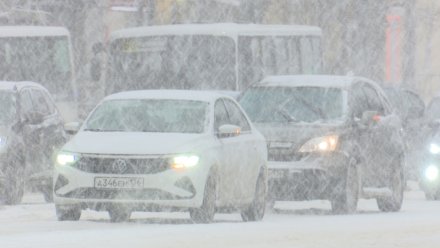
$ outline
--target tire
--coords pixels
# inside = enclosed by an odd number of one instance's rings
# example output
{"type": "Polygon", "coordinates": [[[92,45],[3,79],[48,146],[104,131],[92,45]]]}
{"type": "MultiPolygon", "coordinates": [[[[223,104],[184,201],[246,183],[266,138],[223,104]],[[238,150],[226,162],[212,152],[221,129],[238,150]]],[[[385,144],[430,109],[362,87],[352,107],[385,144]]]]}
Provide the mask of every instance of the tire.
{"type": "Polygon", "coordinates": [[[355,212],[357,208],[358,198],[359,200],[360,184],[360,179],[358,170],[356,166],[350,165],[347,170],[346,177],[342,185],[343,189],[339,192],[336,193],[330,201],[331,201],[332,212],[336,214],[351,214],[355,212]]]}
{"type": "Polygon", "coordinates": [[[15,164],[10,164],[6,169],[6,176],[7,180],[5,190],[4,200],[5,204],[10,205],[15,205],[21,203],[24,193],[25,183],[24,176],[25,178],[24,168],[24,164],[23,159],[20,159],[19,165],[15,164]]]}
{"type": "MultiPolygon", "coordinates": [[[[403,202],[404,187],[405,187],[404,173],[402,167],[399,166],[397,172],[393,173],[391,180],[391,187],[392,195],[388,197],[380,197],[376,199],[378,206],[379,209],[383,212],[396,212],[400,210],[403,202]]],[[[399,164],[401,162],[400,158],[399,160],[399,164]]]]}
{"type": "Polygon", "coordinates": [[[215,206],[217,195],[217,186],[216,182],[215,177],[214,175],[210,175],[207,180],[205,188],[203,202],[201,207],[199,208],[190,209],[190,216],[193,222],[196,223],[211,223],[214,219],[215,213],[216,211],[215,206]]]}
{"type": "Polygon", "coordinates": [[[108,210],[110,221],[114,223],[125,222],[129,221],[132,212],[131,210],[124,207],[113,207],[108,210]]]}
{"type": "Polygon", "coordinates": [[[81,215],[81,210],[79,206],[71,206],[69,207],[65,206],[61,207],[57,205],[55,205],[56,211],[56,213],[58,221],[77,221],[80,219],[81,215]]]}
{"type": "Polygon", "coordinates": [[[255,195],[253,200],[249,207],[242,211],[241,214],[242,220],[246,222],[253,221],[259,221],[263,219],[265,212],[266,206],[266,202],[267,186],[266,179],[263,173],[261,173],[257,180],[255,188],[255,195]]]}

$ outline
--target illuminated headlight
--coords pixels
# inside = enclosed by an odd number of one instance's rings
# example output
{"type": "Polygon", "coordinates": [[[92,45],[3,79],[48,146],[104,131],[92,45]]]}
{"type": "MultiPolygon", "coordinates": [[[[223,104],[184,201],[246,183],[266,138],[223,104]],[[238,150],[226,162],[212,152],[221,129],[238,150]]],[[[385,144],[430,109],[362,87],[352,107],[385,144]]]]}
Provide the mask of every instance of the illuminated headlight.
{"type": "Polygon", "coordinates": [[[430,146],[429,151],[430,149],[430,153],[435,154],[439,154],[440,152],[440,146],[434,143],[431,143],[430,146]]]}
{"type": "Polygon", "coordinates": [[[79,155],[77,154],[65,152],[60,152],[57,156],[56,161],[57,165],[64,166],[68,165],[72,165],[73,164],[79,160],[79,155]]]}
{"type": "Polygon", "coordinates": [[[425,178],[430,181],[434,181],[438,179],[439,175],[439,170],[437,166],[431,165],[425,169],[424,174],[425,178]]]}
{"type": "Polygon", "coordinates": [[[173,158],[172,157],[171,166],[173,169],[181,169],[190,168],[196,166],[199,162],[199,157],[195,155],[181,155],[173,158]]]}
{"type": "Polygon", "coordinates": [[[314,138],[308,141],[300,148],[299,152],[303,153],[320,152],[330,152],[335,150],[337,146],[339,137],[335,135],[329,135],[331,136],[327,136],[316,138],[314,138]]]}
{"type": "Polygon", "coordinates": [[[0,136],[0,152],[4,152],[2,151],[5,150],[7,139],[6,141],[6,137],[0,136]]]}

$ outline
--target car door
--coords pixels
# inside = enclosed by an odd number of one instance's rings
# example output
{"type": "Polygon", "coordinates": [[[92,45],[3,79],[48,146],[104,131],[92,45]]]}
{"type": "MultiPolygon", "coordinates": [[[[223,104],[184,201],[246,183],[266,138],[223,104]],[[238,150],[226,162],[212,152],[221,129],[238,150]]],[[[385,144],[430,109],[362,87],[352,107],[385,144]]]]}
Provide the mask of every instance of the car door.
{"type": "Polygon", "coordinates": [[[381,187],[385,185],[387,180],[392,172],[392,163],[397,156],[400,155],[398,146],[401,141],[400,131],[399,129],[400,121],[399,117],[391,112],[388,105],[384,101],[384,97],[371,83],[364,82],[362,85],[362,89],[365,94],[368,105],[368,111],[374,111],[378,114],[373,123],[368,126],[368,139],[366,143],[368,147],[368,160],[369,162],[364,173],[364,179],[368,186],[375,187],[381,187]]]}
{"type": "Polygon", "coordinates": [[[39,130],[41,150],[43,155],[42,160],[41,169],[47,169],[51,168],[51,160],[53,153],[56,148],[61,146],[64,142],[64,137],[63,122],[56,108],[54,103],[46,91],[42,89],[35,88],[31,90],[32,98],[36,111],[44,116],[39,130]]]}
{"type": "Polygon", "coordinates": [[[214,106],[214,113],[215,117],[214,124],[214,131],[216,132],[217,138],[220,144],[220,162],[221,164],[219,170],[220,175],[219,182],[219,200],[225,204],[223,205],[231,205],[236,203],[240,196],[237,181],[240,178],[237,170],[239,157],[239,139],[236,137],[222,137],[218,135],[218,131],[221,125],[231,124],[228,112],[224,103],[223,99],[218,99],[214,106]]]}
{"type": "Polygon", "coordinates": [[[24,144],[25,157],[26,157],[27,170],[26,171],[27,175],[32,174],[35,170],[35,164],[38,160],[41,153],[41,141],[39,135],[39,126],[34,124],[29,120],[30,116],[34,111],[34,108],[31,95],[31,88],[22,88],[19,94],[19,102],[20,118],[22,125],[22,132],[24,144]]]}
{"type": "Polygon", "coordinates": [[[239,177],[236,183],[237,194],[238,199],[244,199],[253,198],[255,190],[256,181],[260,167],[262,166],[257,148],[257,142],[256,138],[252,132],[249,122],[241,110],[236,103],[229,99],[223,99],[230,119],[230,124],[235,125],[240,127],[240,135],[234,138],[235,143],[234,146],[238,148],[235,151],[237,159],[237,165],[234,169],[239,177]]]}

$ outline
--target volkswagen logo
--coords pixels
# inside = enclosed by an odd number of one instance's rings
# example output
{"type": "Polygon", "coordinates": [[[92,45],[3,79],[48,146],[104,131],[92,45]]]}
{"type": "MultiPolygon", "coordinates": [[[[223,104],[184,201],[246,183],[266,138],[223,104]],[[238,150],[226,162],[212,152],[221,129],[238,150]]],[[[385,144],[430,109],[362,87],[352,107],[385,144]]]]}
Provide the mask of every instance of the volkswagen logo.
{"type": "Polygon", "coordinates": [[[127,169],[127,164],[125,160],[121,159],[117,159],[117,161],[116,159],[112,165],[112,170],[115,172],[122,173],[126,171],[127,169]]]}

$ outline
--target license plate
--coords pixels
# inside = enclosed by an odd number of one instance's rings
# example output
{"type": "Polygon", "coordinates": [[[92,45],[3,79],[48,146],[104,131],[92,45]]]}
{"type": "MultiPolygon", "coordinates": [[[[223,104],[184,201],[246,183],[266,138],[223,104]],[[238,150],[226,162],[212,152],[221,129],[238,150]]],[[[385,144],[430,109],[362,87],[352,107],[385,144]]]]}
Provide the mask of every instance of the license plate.
{"type": "Polygon", "coordinates": [[[143,178],[125,178],[105,177],[98,177],[94,179],[94,186],[95,188],[108,189],[142,189],[144,186],[144,182],[143,178]]]}

